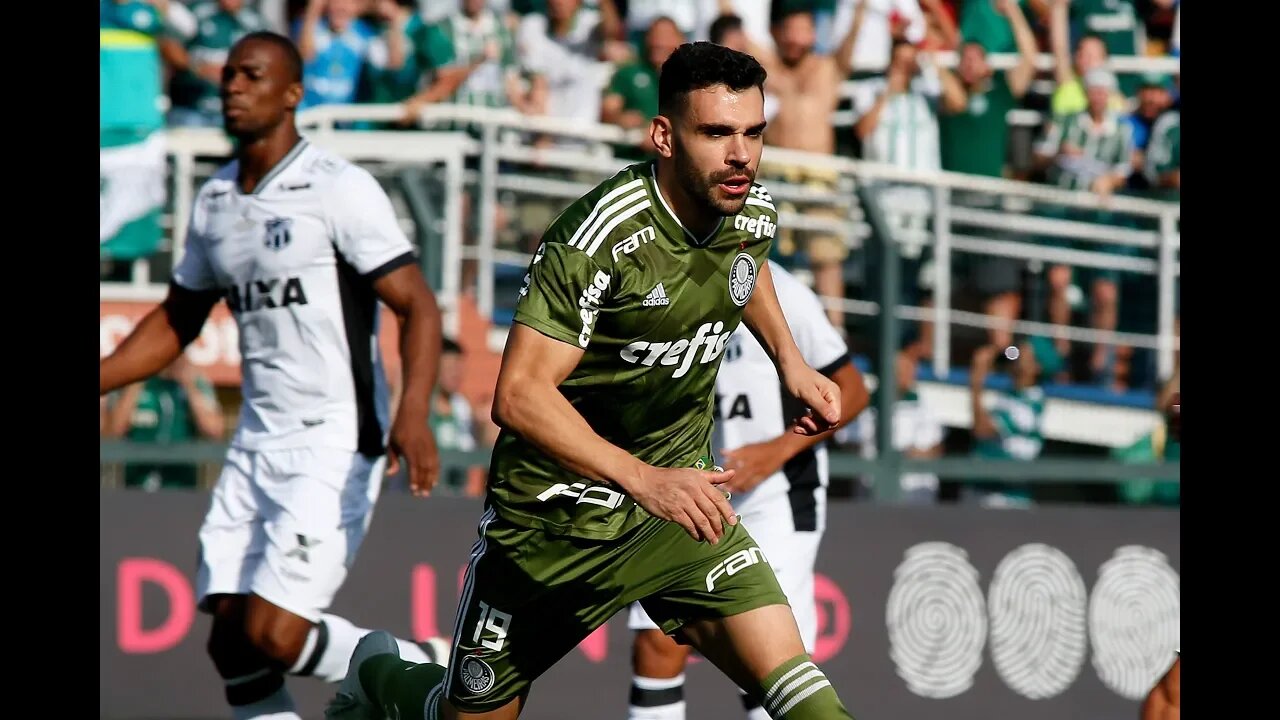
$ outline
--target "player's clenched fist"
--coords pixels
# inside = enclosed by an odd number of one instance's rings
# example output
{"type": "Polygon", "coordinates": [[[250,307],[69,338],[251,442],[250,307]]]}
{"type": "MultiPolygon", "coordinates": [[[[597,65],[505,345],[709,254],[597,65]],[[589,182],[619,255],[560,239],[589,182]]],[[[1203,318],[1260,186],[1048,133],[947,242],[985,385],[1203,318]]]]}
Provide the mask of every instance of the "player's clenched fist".
{"type": "Polygon", "coordinates": [[[650,514],[681,525],[695,540],[707,540],[716,545],[723,532],[722,521],[732,525],[737,524],[737,516],[725,495],[717,486],[732,480],[734,471],[708,471],[691,468],[658,468],[654,467],[630,492],[634,499],[650,514]]]}

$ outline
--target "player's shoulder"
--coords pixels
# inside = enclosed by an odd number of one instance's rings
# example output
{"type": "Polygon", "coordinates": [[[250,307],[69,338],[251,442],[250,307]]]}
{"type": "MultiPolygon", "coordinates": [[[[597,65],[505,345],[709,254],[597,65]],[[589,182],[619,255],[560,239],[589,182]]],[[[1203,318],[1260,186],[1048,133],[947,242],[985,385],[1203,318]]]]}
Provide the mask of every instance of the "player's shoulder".
{"type": "Polygon", "coordinates": [[[363,197],[373,192],[379,191],[381,187],[375,177],[366,169],[325,148],[309,142],[298,159],[298,171],[303,182],[309,183],[324,196],[341,201],[347,201],[355,197],[363,197]]]}
{"type": "Polygon", "coordinates": [[[239,170],[239,160],[233,160],[218,168],[214,173],[201,184],[196,194],[196,201],[199,202],[204,199],[220,197],[229,192],[235,191],[239,170]]]}
{"type": "Polygon", "coordinates": [[[333,152],[308,140],[303,140],[304,145],[297,160],[299,172],[327,184],[343,179],[353,170],[363,169],[333,152]]]}
{"type": "Polygon", "coordinates": [[[753,217],[765,213],[772,213],[776,217],[777,210],[771,194],[764,184],[753,181],[745,204],[741,214],[753,217]]]}
{"type": "Polygon", "coordinates": [[[772,197],[763,184],[753,182],[742,210],[732,218],[733,231],[742,231],[758,240],[765,238],[771,239],[775,237],[778,229],[778,216],[772,197]]]}
{"type": "Polygon", "coordinates": [[[599,184],[565,209],[551,224],[544,236],[544,241],[550,244],[561,243],[571,249],[584,253],[600,266],[613,263],[607,248],[610,239],[624,238],[653,225],[652,212],[657,203],[647,163],[639,163],[627,167],[599,184]]]}

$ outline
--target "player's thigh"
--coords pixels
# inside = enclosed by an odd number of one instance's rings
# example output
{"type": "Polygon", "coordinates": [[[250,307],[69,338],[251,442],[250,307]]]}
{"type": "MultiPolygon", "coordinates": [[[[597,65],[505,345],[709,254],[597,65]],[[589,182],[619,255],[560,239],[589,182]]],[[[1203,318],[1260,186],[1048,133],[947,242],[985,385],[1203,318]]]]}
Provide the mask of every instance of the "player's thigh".
{"type": "Polygon", "coordinates": [[[628,541],[594,542],[553,536],[545,532],[513,525],[487,509],[481,519],[478,539],[472,549],[463,584],[445,683],[445,698],[456,711],[478,714],[496,711],[528,693],[534,681],[598,627],[627,605],[613,569],[619,564],[618,558],[632,547],[628,541]]]}
{"type": "Polygon", "coordinates": [[[342,585],[364,539],[383,480],[383,458],[371,458],[356,452],[321,447],[258,452],[259,467],[254,475],[255,488],[262,499],[266,545],[264,559],[252,578],[252,592],[278,608],[316,623],[342,585]]]}
{"type": "Polygon", "coordinates": [[[816,642],[817,622],[814,574],[817,554],[823,533],[816,531],[795,531],[789,507],[784,495],[781,505],[743,514],[743,523],[764,553],[792,609],[806,649],[811,653],[816,642]]]}
{"type": "Polygon", "coordinates": [[[681,627],[681,634],[687,642],[742,688],[757,687],[772,672],[785,662],[806,652],[790,608],[782,603],[757,607],[728,617],[710,617],[692,621],[681,627]]]}
{"type": "Polygon", "coordinates": [[[214,612],[211,603],[217,598],[228,595],[243,595],[249,592],[252,577],[262,559],[266,541],[259,497],[253,486],[255,454],[235,448],[229,448],[223,467],[212,493],[209,506],[198,533],[199,553],[197,567],[196,596],[199,607],[207,612],[214,612]]]}
{"type": "Polygon", "coordinates": [[[805,652],[795,617],[766,553],[745,522],[729,528],[717,546],[695,541],[683,532],[663,534],[662,541],[653,543],[654,556],[670,558],[677,569],[664,590],[642,600],[646,609],[663,630],[694,647],[740,687],[752,687],[785,661],[805,652]]]}
{"type": "Polygon", "coordinates": [[[699,619],[727,617],[769,605],[787,606],[787,600],[769,563],[769,558],[748,530],[745,523],[725,527],[726,531],[717,545],[694,540],[675,523],[662,523],[658,532],[642,549],[616,572],[626,582],[629,595],[639,598],[646,611],[665,633],[672,634],[688,623],[699,619]]]}

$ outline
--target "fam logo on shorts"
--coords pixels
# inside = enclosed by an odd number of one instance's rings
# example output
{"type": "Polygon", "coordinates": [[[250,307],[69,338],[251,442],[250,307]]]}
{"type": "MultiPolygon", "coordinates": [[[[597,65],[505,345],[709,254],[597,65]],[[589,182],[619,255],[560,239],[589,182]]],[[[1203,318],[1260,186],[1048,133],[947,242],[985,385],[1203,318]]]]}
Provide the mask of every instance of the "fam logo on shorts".
{"type": "Polygon", "coordinates": [[[462,659],[460,671],[460,677],[463,684],[472,694],[481,695],[491,691],[497,679],[491,667],[483,660],[474,656],[469,656],[462,659]]]}
{"type": "Polygon", "coordinates": [[[266,230],[265,245],[268,249],[279,251],[291,243],[291,233],[292,219],[284,218],[273,218],[266,221],[265,226],[266,230]]]}
{"type": "Polygon", "coordinates": [[[752,294],[756,280],[757,270],[754,258],[747,253],[741,252],[734,259],[729,272],[729,292],[734,303],[738,306],[745,306],[752,294]]]}

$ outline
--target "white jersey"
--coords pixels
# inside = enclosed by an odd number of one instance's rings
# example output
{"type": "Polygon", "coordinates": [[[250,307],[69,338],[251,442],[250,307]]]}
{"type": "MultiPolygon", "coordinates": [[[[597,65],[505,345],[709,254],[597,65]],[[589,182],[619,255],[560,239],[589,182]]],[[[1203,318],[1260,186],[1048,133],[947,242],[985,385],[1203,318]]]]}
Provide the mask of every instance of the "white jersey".
{"type": "MultiPolygon", "coordinates": [[[[716,420],[713,431],[713,452],[718,454],[723,450],[771,440],[783,434],[789,422],[799,414],[799,404],[784,391],[773,364],[765,350],[742,323],[729,340],[717,378],[716,395],[716,420]]],[[[787,499],[796,531],[821,531],[825,529],[825,489],[829,481],[827,450],[824,442],[793,457],[779,470],[747,493],[734,496],[732,504],[744,516],[754,508],[787,499]]],[[[771,260],[770,268],[779,302],[797,345],[807,364],[828,376],[850,361],[846,344],[828,320],[823,306],[815,293],[771,260]]]]}
{"type": "Polygon", "coordinates": [[[243,403],[233,446],[248,450],[270,450],[318,446],[381,455],[388,414],[387,387],[378,348],[378,300],[371,283],[386,273],[414,261],[413,247],[401,230],[388,197],[370,173],[301,139],[250,195],[241,192],[237,183],[238,162],[225,166],[204,184],[196,196],[184,254],[173,274],[174,283],[194,291],[216,290],[223,293],[239,328],[243,403]]]}

